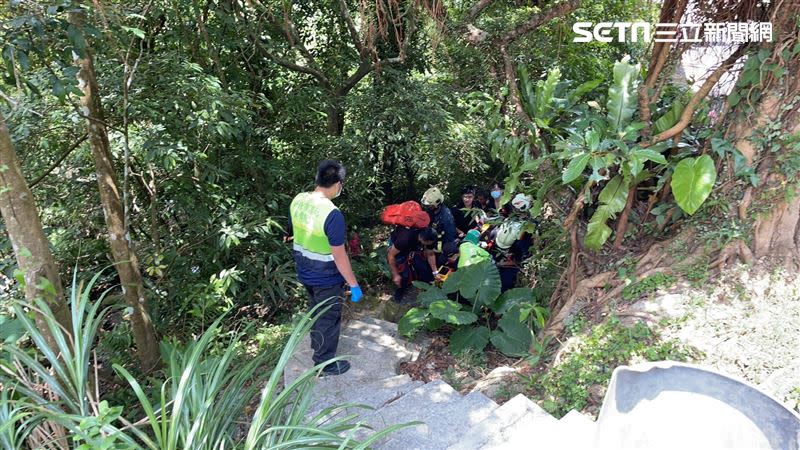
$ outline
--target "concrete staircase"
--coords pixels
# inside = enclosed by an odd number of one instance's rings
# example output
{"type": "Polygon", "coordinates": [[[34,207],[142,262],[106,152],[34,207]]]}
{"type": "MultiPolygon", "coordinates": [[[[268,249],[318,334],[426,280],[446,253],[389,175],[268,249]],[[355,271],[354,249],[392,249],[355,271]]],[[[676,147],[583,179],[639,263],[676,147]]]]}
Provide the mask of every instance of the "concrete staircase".
{"type": "MultiPolygon", "coordinates": [[[[590,447],[595,433],[595,422],[577,411],[572,411],[559,421],[521,394],[500,406],[478,391],[463,396],[442,380],[426,383],[411,380],[407,375],[398,375],[399,363],[417,358],[420,348],[399,338],[396,324],[371,318],[365,317],[343,325],[339,346],[338,355],[346,355],[353,367],[344,375],[320,378],[315,389],[315,401],[310,413],[314,415],[331,405],[353,403],[371,406],[374,410],[358,409],[362,422],[377,430],[396,424],[418,421],[422,424],[400,430],[373,447],[388,450],[489,449],[548,448],[577,449],[590,447]]],[[[310,342],[308,336],[284,371],[284,382],[289,383],[312,366],[310,342]]],[[[365,437],[370,433],[366,430],[360,437],[365,437]]]]}
{"type": "MultiPolygon", "coordinates": [[[[310,417],[330,406],[346,404],[367,405],[374,409],[347,409],[346,413],[358,412],[361,422],[378,431],[395,424],[418,421],[422,424],[399,430],[372,447],[390,450],[452,450],[537,448],[546,449],[677,449],[687,448],[800,450],[800,415],[745,381],[736,379],[702,366],[666,361],[620,366],[614,370],[597,422],[574,410],[558,420],[521,394],[500,406],[478,391],[462,395],[442,380],[423,384],[397,372],[399,363],[418,357],[419,347],[400,338],[395,324],[365,317],[343,325],[338,354],[347,356],[353,367],[344,375],[319,378],[310,417]]],[[[310,343],[308,336],[284,371],[284,382],[290,382],[312,366],[310,343]]],[[[357,437],[363,439],[372,432],[365,428],[357,437]]]]}

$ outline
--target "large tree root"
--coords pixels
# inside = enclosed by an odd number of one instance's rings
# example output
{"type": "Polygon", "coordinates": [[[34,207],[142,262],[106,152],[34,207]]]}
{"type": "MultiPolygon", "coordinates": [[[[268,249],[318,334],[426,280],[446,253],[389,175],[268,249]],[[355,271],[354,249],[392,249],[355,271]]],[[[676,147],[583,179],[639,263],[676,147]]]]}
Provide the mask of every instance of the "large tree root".
{"type": "Polygon", "coordinates": [[[589,297],[593,290],[603,288],[612,278],[614,273],[609,271],[601,273],[580,281],[573,292],[548,321],[542,333],[545,337],[556,337],[563,331],[564,321],[571,313],[578,300],[589,297]]]}

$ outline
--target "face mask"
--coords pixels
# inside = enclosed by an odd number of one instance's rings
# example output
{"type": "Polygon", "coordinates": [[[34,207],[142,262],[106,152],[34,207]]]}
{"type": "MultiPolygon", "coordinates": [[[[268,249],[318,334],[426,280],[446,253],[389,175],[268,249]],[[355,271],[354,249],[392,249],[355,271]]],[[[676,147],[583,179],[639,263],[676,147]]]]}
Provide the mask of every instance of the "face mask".
{"type": "Polygon", "coordinates": [[[503,192],[504,191],[493,191],[492,190],[491,195],[494,199],[498,199],[502,196],[503,192]]]}
{"type": "Polygon", "coordinates": [[[335,198],[339,197],[341,194],[343,190],[343,182],[340,186],[339,190],[338,190],[336,195],[333,197],[335,198]]]}

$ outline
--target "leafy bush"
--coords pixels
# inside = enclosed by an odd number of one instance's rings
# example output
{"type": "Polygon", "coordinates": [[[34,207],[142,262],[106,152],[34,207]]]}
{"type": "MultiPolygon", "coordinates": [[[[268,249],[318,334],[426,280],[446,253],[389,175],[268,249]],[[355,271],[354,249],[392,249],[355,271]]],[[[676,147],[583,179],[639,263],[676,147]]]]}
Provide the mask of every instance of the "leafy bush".
{"type": "Polygon", "coordinates": [[[398,324],[399,331],[406,336],[411,336],[424,327],[428,329],[436,329],[447,323],[455,328],[450,338],[450,348],[453,353],[459,353],[467,349],[482,351],[490,341],[501,352],[513,356],[527,356],[533,340],[533,330],[544,327],[547,310],[536,302],[535,290],[525,288],[515,288],[501,294],[499,271],[491,261],[484,262],[462,268],[450,275],[440,288],[424,283],[414,282],[422,291],[417,297],[422,306],[410,309],[398,324]],[[494,326],[494,317],[499,318],[494,326]],[[457,301],[448,299],[452,295],[457,301]],[[467,303],[460,302],[463,298],[467,303]]]}
{"type": "Polygon", "coordinates": [[[14,310],[35,347],[33,352],[14,344],[4,345],[0,357],[0,378],[3,388],[0,392],[0,440],[7,449],[23,448],[26,439],[36,434],[39,439],[65,439],[67,431],[77,448],[217,449],[239,446],[246,449],[280,448],[366,448],[372,443],[404,425],[394,426],[373,434],[362,443],[352,437],[365,426],[357,422],[358,413],[343,413],[343,408],[360,405],[332,406],[312,417],[307,417],[313,398],[312,394],[316,379],[324,364],[309,369],[289,385],[282,388],[282,371],[322,310],[318,308],[300,316],[274,367],[268,371],[265,364],[273,356],[268,352],[241,355],[238,334],[220,355],[212,351],[213,340],[220,332],[221,316],[201,335],[185,346],[172,342],[162,342],[165,372],[155,399],[149,397],[140,383],[120,365],[113,366],[129,383],[140,403],[133,408],[144,412],[144,417],[133,424],[123,416],[122,406],[112,406],[97,393],[90,358],[98,329],[110,308],[101,309],[102,296],[94,303],[88,298],[99,273],[84,287],[73,278],[71,298],[72,330],[61,329],[45,303],[15,305],[14,310]],[[58,347],[54,349],[47,346],[42,333],[28,316],[29,309],[43,315],[58,347]],[[249,407],[260,390],[261,396],[250,417],[249,407]]]}
{"type": "Polygon", "coordinates": [[[653,361],[666,359],[680,361],[685,361],[695,355],[694,351],[684,346],[677,341],[660,341],[657,334],[644,324],[638,323],[629,328],[621,324],[618,319],[613,317],[606,322],[596,326],[579,340],[576,346],[571,349],[562,360],[548,371],[534,374],[528,380],[529,387],[543,403],[544,408],[556,416],[562,416],[572,409],[581,410],[589,404],[590,388],[596,385],[605,388],[614,369],[618,366],[631,363],[637,359],[653,361]]]}
{"type": "Polygon", "coordinates": [[[674,276],[661,273],[656,273],[645,278],[635,283],[629,285],[624,288],[622,292],[623,299],[628,300],[633,300],[637,299],[643,295],[651,293],[656,291],[660,288],[670,286],[676,282],[677,278],[674,276]]]}

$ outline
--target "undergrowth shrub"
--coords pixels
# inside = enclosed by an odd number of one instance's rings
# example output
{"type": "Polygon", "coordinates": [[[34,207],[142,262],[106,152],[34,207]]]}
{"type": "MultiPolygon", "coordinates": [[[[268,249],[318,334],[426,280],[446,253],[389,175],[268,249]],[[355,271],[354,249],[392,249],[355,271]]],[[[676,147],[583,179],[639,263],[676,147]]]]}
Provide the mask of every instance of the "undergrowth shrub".
{"type": "Polygon", "coordinates": [[[546,410],[558,418],[573,409],[582,410],[590,404],[590,389],[600,388],[604,391],[616,366],[638,362],[643,360],[650,361],[666,360],[685,361],[692,359],[697,355],[695,350],[682,344],[676,340],[662,341],[654,330],[640,322],[630,327],[624,326],[617,318],[613,317],[607,321],[594,327],[587,334],[576,336],[577,342],[567,350],[563,358],[549,370],[532,374],[528,380],[528,387],[541,402],[546,410]]]}
{"type": "Polygon", "coordinates": [[[93,356],[98,330],[112,307],[101,308],[105,296],[91,302],[90,295],[99,273],[85,287],[74,275],[70,299],[72,330],[61,329],[45,302],[14,304],[14,311],[28,338],[0,346],[0,443],[7,449],[35,448],[58,441],[65,447],[84,449],[149,449],[156,450],[240,448],[245,449],[285,448],[289,449],[314,448],[362,449],[405,425],[396,425],[372,434],[363,442],[354,438],[364,427],[352,404],[329,407],[313,416],[309,416],[316,379],[326,362],[306,371],[287,386],[283,386],[283,371],[314,322],[324,310],[318,307],[298,317],[284,347],[265,351],[242,345],[243,333],[229,334],[227,345],[220,348],[214,340],[224,333],[220,325],[225,316],[218,317],[206,331],[187,343],[162,342],[163,374],[156,378],[155,395],[124,367],[115,363],[114,368],[129,384],[135,395],[130,404],[113,405],[97,391],[93,356]],[[58,348],[50,348],[31,318],[33,312],[42,315],[58,348]],[[126,420],[123,409],[142,412],[136,420],[126,420]]]}

